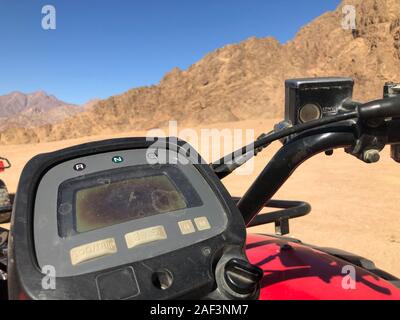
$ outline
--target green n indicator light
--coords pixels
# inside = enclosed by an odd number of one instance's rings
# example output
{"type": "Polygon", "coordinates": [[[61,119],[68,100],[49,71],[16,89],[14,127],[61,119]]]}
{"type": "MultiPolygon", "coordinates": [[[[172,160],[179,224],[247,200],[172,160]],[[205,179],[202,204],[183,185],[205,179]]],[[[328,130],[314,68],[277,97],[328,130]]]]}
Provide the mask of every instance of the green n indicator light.
{"type": "Polygon", "coordinates": [[[112,158],[112,162],[116,164],[122,163],[124,161],[123,157],[119,156],[115,156],[112,158]]]}

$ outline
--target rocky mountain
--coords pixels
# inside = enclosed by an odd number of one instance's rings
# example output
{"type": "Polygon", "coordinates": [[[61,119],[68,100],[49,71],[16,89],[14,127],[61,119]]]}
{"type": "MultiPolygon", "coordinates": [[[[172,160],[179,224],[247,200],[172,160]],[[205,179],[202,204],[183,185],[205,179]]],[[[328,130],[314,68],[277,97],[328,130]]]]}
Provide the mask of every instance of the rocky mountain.
{"type": "Polygon", "coordinates": [[[31,129],[5,130],[0,135],[0,143],[18,143],[37,142],[70,138],[108,132],[152,128],[165,125],[168,120],[175,119],[182,126],[257,118],[282,117],[284,104],[284,79],[295,77],[334,76],[350,76],[356,80],[355,98],[361,100],[381,97],[384,82],[390,80],[400,80],[400,0],[344,0],[335,11],[325,13],[301,29],[292,41],[282,44],[272,37],[262,38],[252,38],[237,44],[228,45],[209,54],[186,70],[175,69],[165,75],[158,85],[133,89],[120,95],[96,102],[92,107],[58,124],[31,129]],[[347,4],[356,6],[356,30],[345,30],[342,26],[343,15],[342,8],[347,4]]]}
{"type": "Polygon", "coordinates": [[[0,96],[0,130],[4,130],[10,128],[15,128],[19,127],[28,128],[36,127],[48,124],[52,124],[60,122],[66,118],[70,117],[78,113],[80,110],[79,106],[71,105],[59,100],[52,95],[48,95],[45,91],[37,91],[37,92],[26,94],[19,92],[13,92],[6,95],[0,96]]]}

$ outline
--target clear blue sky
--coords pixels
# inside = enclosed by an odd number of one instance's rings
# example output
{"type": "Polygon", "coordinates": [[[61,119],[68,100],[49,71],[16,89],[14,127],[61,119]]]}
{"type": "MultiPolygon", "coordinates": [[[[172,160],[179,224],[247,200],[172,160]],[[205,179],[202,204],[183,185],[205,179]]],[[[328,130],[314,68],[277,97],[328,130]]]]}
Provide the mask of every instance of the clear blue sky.
{"type": "Polygon", "coordinates": [[[287,0],[283,1],[261,0],[120,0],[0,0],[0,95],[13,91],[32,92],[38,90],[43,90],[65,101],[80,104],[95,97],[104,98],[138,86],[156,84],[164,74],[176,66],[184,70],[209,52],[227,44],[239,42],[251,36],[264,37],[272,35],[283,43],[293,38],[299,28],[324,12],[336,9],[340,0],[287,0]],[[41,10],[45,4],[53,4],[57,11],[57,30],[44,31],[41,26],[42,15],[41,10]]]}

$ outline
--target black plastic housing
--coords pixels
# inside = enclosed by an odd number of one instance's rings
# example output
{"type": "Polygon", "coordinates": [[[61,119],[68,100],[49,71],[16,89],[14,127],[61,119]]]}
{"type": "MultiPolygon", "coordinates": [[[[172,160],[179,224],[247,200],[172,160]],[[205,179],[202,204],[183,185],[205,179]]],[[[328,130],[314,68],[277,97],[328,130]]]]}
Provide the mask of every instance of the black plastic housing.
{"type": "MultiPolygon", "coordinates": [[[[126,298],[126,293],[121,288],[123,280],[129,278],[128,274],[133,270],[137,280],[137,285],[141,292],[132,299],[157,299],[200,298],[205,296],[216,289],[215,268],[221,256],[228,252],[228,256],[233,256],[247,261],[243,249],[245,242],[245,225],[242,217],[231,197],[214,172],[203,161],[194,165],[207,181],[227,212],[228,222],[226,230],[220,235],[164,255],[138,262],[119,266],[114,268],[72,277],[56,278],[56,290],[44,290],[41,285],[44,276],[39,268],[35,254],[33,234],[33,220],[35,196],[38,185],[45,173],[52,167],[65,161],[84,156],[113,151],[149,148],[157,139],[149,141],[144,138],[123,138],[89,143],[80,145],[50,153],[39,155],[29,161],[22,172],[17,191],[11,222],[11,235],[9,243],[9,262],[8,271],[9,299],[119,299],[126,298]],[[162,290],[154,285],[154,271],[166,269],[173,274],[174,283],[167,290],[162,290]],[[106,286],[108,281],[112,284],[101,294],[97,284],[97,278],[111,274],[108,280],[102,281],[106,286]]],[[[186,142],[178,140],[178,146],[187,146],[186,142]]]]}
{"type": "Polygon", "coordinates": [[[285,81],[285,121],[291,121],[292,125],[296,125],[302,122],[299,113],[302,107],[308,104],[315,104],[320,110],[320,118],[337,114],[342,103],[347,99],[352,98],[354,82],[351,78],[333,77],[326,77],[322,78],[312,78],[290,79],[285,81]]]}

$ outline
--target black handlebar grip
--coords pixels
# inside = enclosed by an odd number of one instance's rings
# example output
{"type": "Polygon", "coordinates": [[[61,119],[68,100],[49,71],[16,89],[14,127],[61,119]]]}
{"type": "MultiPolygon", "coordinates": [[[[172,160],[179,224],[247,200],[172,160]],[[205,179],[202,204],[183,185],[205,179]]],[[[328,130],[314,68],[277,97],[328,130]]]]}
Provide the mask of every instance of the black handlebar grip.
{"type": "Polygon", "coordinates": [[[358,112],[361,119],[383,118],[396,117],[400,117],[400,96],[396,96],[394,97],[386,98],[369,102],[358,107],[358,112]]]}

